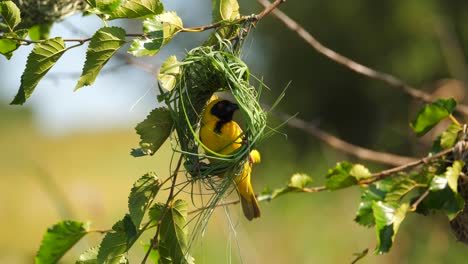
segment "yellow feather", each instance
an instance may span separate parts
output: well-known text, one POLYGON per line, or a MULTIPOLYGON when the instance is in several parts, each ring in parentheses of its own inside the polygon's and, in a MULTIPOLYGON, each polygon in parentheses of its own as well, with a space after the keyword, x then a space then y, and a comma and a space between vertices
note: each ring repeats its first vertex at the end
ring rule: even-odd
MULTIPOLYGON (((236 150, 242 146, 242 141, 241 136, 243 131, 235 121, 226 122, 218 133, 215 130, 217 122, 221 120, 210 112, 214 105, 223 99, 216 98, 210 100, 203 113, 199 135, 201 140, 206 148, 216 153, 224 155, 229 154, 236 150)), ((239 193, 244 214, 248 220, 252 220, 254 218, 260 217, 260 211, 258 203, 250 181, 252 164, 260 162, 260 153, 256 150, 252 150, 250 153, 249 162, 245 162, 243 170, 235 179, 236 186, 239 193)))

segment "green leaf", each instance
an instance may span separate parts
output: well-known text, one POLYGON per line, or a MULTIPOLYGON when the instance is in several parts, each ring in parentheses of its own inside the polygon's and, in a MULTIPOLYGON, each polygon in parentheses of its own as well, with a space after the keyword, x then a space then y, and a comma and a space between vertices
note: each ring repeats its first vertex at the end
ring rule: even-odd
POLYGON ((97 264, 97 257, 99 250, 99 246, 97 246, 88 249, 80 255, 78 261, 77 259, 76 264, 97 264))
POLYGON ((76 221, 67 220, 58 223, 49 228, 44 236, 40 247, 35 258, 35 264, 51 263, 55 263, 74 245, 85 235, 87 234, 87 230, 84 223, 76 221))
POLYGON ((21 104, 25 103, 26 99, 30 97, 39 82, 45 75, 55 64, 66 51, 63 40, 60 37, 51 39, 39 44, 37 44, 29 55, 26 63, 26 67, 21 77, 21 84, 18 93, 10 104, 21 104))
POLYGON ((141 139, 140 144, 142 151, 148 155, 154 154, 166 140, 169 136, 172 130, 173 125, 173 121, 170 113, 167 108, 156 108, 149 114, 145 120, 137 125, 135 129, 138 135, 139 134, 141 139))
POLYGON ((123 0, 86 0, 86 2, 90 5, 92 9, 92 13, 99 14, 109 14, 111 13, 119 7, 122 1, 123 0))
POLYGON ((17 41, 16 40, 6 39, 0 39, 0 54, 4 55, 8 60, 12 57, 13 53, 19 46, 17 41))
POLYGON ((151 206, 148 213, 151 222, 154 224, 158 223, 164 210, 165 204, 161 203, 156 203, 151 206))
POLYGON ((351 176, 355 177, 358 181, 364 179, 369 178, 371 175, 370 171, 364 166, 360 164, 354 164, 349 173, 351 176))
POLYGON ((126 263, 126 259, 125 254, 131 247, 138 238, 140 234, 137 231, 137 229, 134 225, 128 213, 123 219, 114 224, 112 228, 114 232, 107 233, 100 245, 100 246, 97 258, 98 263, 114 264, 119 263, 126 263))
POLYGON ((447 184, 448 184, 448 180, 446 177, 442 176, 434 176, 431 182, 430 186, 430 190, 433 191, 438 191, 446 188, 447 184))
POLYGON ((464 208, 464 199, 457 193, 455 193, 447 186, 441 190, 431 191, 429 194, 417 208, 417 212, 426 215, 430 213, 441 212, 447 215, 449 218, 451 220, 457 216, 464 208))
POLYGON ((448 117, 455 109, 457 104, 454 99, 450 98, 451 99, 439 99, 433 103, 427 105, 422 108, 418 113, 415 119, 411 122, 410 126, 416 134, 418 136, 422 136, 430 130, 442 120, 448 117))
MULTIPOLYGON (((153 263, 158 264, 160 259, 160 255, 158 251, 159 250, 152 249, 149 255, 149 258, 153 263)), ((147 252, 149 250, 150 246, 150 244, 142 244, 142 248, 143 247, 145 252, 147 252)))
POLYGON ((375 228, 377 233, 377 244, 375 252, 379 254, 385 253, 389 251, 394 241, 397 232, 401 223, 405 217, 409 207, 409 203, 403 203, 397 208, 379 201, 377 202, 374 201, 372 207, 374 214, 376 224, 375 228))
POLYGON ((187 242, 187 212, 188 204, 183 200, 176 200, 166 211, 160 226, 160 252, 161 258, 171 259, 173 263, 187 263, 191 262, 191 258, 188 254, 187 242))
POLYGON ((125 37, 126 33, 124 29, 117 27, 105 27, 98 30, 92 37, 86 53, 86 59, 80 79, 75 87, 75 91, 81 87, 93 84, 99 72, 112 56, 117 52, 119 48, 125 44, 125 37))
POLYGON ((305 174, 300 173, 296 173, 291 177, 289 182, 287 186, 286 187, 278 188, 274 190, 269 190, 271 189, 267 188, 263 191, 261 196, 259 197, 260 201, 262 199, 270 200, 278 197, 287 193, 294 192, 303 192, 304 187, 305 188, 313 182, 312 178, 305 174))
MULTIPOLYGON (((14 51, 20 47, 21 46, 19 41, 12 39, 0 39, 0 54, 4 55, 8 60, 12 57, 14 51)), ((27 30, 22 29, 20 30, 15 31, 17 32, 9 33, 4 33, 3 36, 7 37, 23 39, 26 38, 27 34, 28 34, 27 30)))
POLYGON ((300 173, 297 173, 292 176, 288 185, 288 187, 299 189, 301 189, 305 188, 313 182, 312 177, 311 179, 308 175, 300 173))
POLYGON ((448 185, 453 192, 457 193, 458 178, 464 165, 464 161, 455 161, 452 165, 452 166, 447 167, 445 173, 442 175, 434 176, 431 182, 430 186, 430 190, 433 191, 438 191, 444 189, 448 185))
POLYGON ((462 131, 463 128, 460 126, 456 124, 451 124, 448 128, 447 130, 442 133, 440 141, 440 145, 445 149, 447 149, 453 147, 457 141, 459 132, 462 131))
POLYGON ((180 63, 177 59, 175 55, 172 55, 161 65, 160 72, 158 75, 158 78, 161 83, 162 87, 167 90, 170 91, 173 89, 176 83, 177 77, 180 73, 181 70, 179 64, 180 63))
POLYGON ((438 136, 432 143, 430 151, 430 153, 428 154, 432 155, 436 154, 442 151, 443 149, 441 145, 441 136, 438 136))
POLYGON ((126 0, 112 12, 109 15, 108 19, 110 20, 120 18, 144 18, 152 16, 157 15, 163 12, 164 8, 163 4, 158 0, 126 0))
POLYGON ((446 177, 448 181, 448 185, 454 193, 458 193, 458 179, 460 175, 464 165, 464 161, 457 160, 456 162, 455 160, 451 167, 447 167, 445 174, 445 178, 446 177))
POLYGON ((360 204, 354 220, 359 224, 369 227, 375 225, 375 220, 372 209, 373 203, 376 201, 383 201, 386 195, 386 192, 380 189, 374 184, 372 184, 362 192, 360 204))
MULTIPOLYGON (((0 17, 2 20, 4 25, 6 25, 6 29, 10 32, 13 32, 15 28, 21 21, 20 12, 20 10, 13 1, 1 1, 0 4, 0 17)), ((3 31, 0 27, 0 32, 3 31)))
POLYGON ((137 228, 139 227, 146 211, 150 205, 159 190, 161 183, 154 172, 149 172, 136 181, 131 190, 128 203, 129 211, 132 221, 137 228))
POLYGON ((31 40, 38 40, 47 39, 49 36, 52 25, 52 23, 48 23, 50 24, 43 24, 32 26, 29 30, 29 35, 31 40))
POLYGON ((236 19, 240 17, 239 9, 239 5, 237 0, 213 0, 212 3, 213 5, 212 10, 212 14, 213 22, 217 22, 221 20, 229 20, 231 21, 236 19))
POLYGON ((394 182, 395 183, 390 190, 386 195, 384 201, 389 204, 398 204, 404 196, 414 189, 417 185, 418 184, 414 181, 410 179, 406 178, 401 178, 394 182))
POLYGON ((326 179, 325 185, 328 189, 333 190, 343 188, 354 185, 357 183, 357 179, 350 174, 351 169, 355 166, 351 163, 347 162, 339 162, 341 163, 337 163, 336 167, 333 169, 329 169, 327 175, 326 174, 327 181, 326 179))
POLYGON ((152 56, 159 52, 161 48, 165 45, 178 33, 181 28, 183 28, 182 21, 175 12, 166 12, 160 15, 145 19, 143 22, 143 31, 147 36, 143 38, 138 38, 133 41, 131 46, 128 52, 136 56, 143 56, 147 55, 152 56))

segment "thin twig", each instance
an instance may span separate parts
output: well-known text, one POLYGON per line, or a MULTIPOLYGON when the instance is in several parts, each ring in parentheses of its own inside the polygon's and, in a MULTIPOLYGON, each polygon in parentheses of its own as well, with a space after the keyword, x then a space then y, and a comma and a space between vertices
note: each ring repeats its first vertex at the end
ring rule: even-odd
POLYGON ((288 121, 287 124, 289 126, 300 129, 317 138, 334 148, 364 160, 374 161, 379 163, 386 164, 394 166, 398 166, 409 163, 414 162, 416 159, 409 157, 396 155, 388 153, 375 151, 355 145, 354 145, 334 136, 320 129, 316 126, 310 123, 296 117, 291 116, 284 113, 278 113, 278 116, 283 120, 288 121))
MULTIPOLYGON (((226 26, 225 21, 219 21, 217 22, 202 26, 183 28, 183 27, 179 29, 179 32, 200 32, 208 30, 215 28, 226 26)), ((256 22, 260 20, 265 16, 272 12, 276 7, 285 2, 285 0, 276 0, 273 4, 266 6, 264 10, 258 14, 253 17, 256 22)), ((0 39, 7 39, 19 41, 21 45, 26 45, 42 43, 47 40, 31 40, 14 37, 2 35, 0 35, 0 39)), ((71 38, 63 39, 64 42, 78 42, 82 44, 91 40, 91 36, 86 38, 71 38)), ((131 37, 142 38, 147 36, 147 34, 139 33, 129 33, 124 36, 131 37)), ((251 18, 250 16, 243 16, 231 22, 234 23, 239 23, 247 20, 251 18)))
MULTIPOLYGON (((238 199, 236 200, 231 200, 223 202, 221 202, 215 205, 215 207, 219 207, 223 206, 232 205, 240 203, 240 200, 238 199)), ((190 215, 204 210, 210 208, 214 208, 211 206, 212 207, 208 206, 207 207, 203 207, 192 210, 188 212, 188 215, 190 215)))
MULTIPOLYGON (((401 90, 412 97, 425 102, 433 102, 436 98, 429 94, 405 83, 392 75, 375 70, 350 59, 330 49, 322 44, 299 24, 284 13, 278 9, 272 10, 272 14, 287 26, 291 30, 295 32, 319 53, 357 73, 361 74, 370 78, 382 81, 393 87, 401 90)), ((457 107, 457 111, 466 115, 468 115, 468 106, 460 104, 457 107)), ((270 6, 270 2, 266 0, 258 0, 256 1, 265 7, 270 6)))
POLYGON ((264 5, 265 9, 260 13, 255 16, 255 20, 260 20, 265 16, 272 12, 274 10, 281 4, 285 2, 287 0, 277 0, 271 4, 269 3, 264 5))
POLYGON ((416 210, 418 205, 429 195, 430 191, 429 187, 417 200, 413 203, 409 209, 409 211, 414 212, 416 210))
POLYGON ((179 158, 178 162, 170 178, 172 178, 172 183, 169 195, 165 205, 157 223, 156 232, 153 238, 150 243, 150 246, 145 255, 141 263, 143 264, 146 263, 147 258, 148 258, 151 251, 155 246, 158 241, 158 237, 160 232, 160 226, 169 206, 169 203, 173 200, 174 196, 173 197, 177 176, 183 160, 182 154, 179 158))
POLYGON ((88 230, 87 233, 97 233, 104 234, 114 231, 111 229, 106 229, 102 230, 94 229, 92 230, 88 230))
POLYGON ((360 181, 359 184, 368 184, 385 179, 386 178, 391 175, 422 164, 427 163, 432 160, 439 158, 453 152, 455 148, 451 148, 440 152, 434 155, 423 158, 397 167, 375 173, 372 174, 370 178, 363 180, 360 181))

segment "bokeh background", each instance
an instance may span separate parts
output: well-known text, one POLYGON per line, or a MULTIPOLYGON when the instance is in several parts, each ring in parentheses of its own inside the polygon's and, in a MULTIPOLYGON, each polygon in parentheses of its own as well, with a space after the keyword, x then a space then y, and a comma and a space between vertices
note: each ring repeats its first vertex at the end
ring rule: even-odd
MULTIPOLYGON (((92 86, 72 92, 85 59, 85 47, 69 51, 40 83, 30 100, 22 107, 9 105, 19 86, 27 55, 32 47, 20 47, 10 61, 0 57, 0 263, 31 263, 46 228, 59 220, 71 218, 91 222, 93 228, 107 229, 126 212, 127 196, 133 182, 147 171, 155 171, 162 177, 168 177, 171 150, 167 143, 154 157, 134 158, 129 155, 130 149, 137 146, 139 140, 133 128, 156 106, 156 79, 154 75, 127 63, 119 57, 112 58, 92 86)), ((327 46, 364 64, 392 74, 424 90, 444 97, 453 96, 462 102, 466 96, 468 35, 468 2, 459 0, 328 1, 313 0, 309 1, 288 1, 280 7, 327 46)), ((270 103, 290 84, 279 110, 315 123, 325 130, 352 143, 377 150, 415 157, 423 156, 431 139, 416 139, 410 132, 408 124, 420 104, 397 90, 382 83, 356 74, 320 55, 270 15, 260 22, 245 44, 243 58, 257 77, 262 77, 271 89, 265 97, 265 103, 270 103)), ((349 263, 354 258, 353 253, 375 248, 375 231, 357 225, 353 220, 359 201, 359 188, 353 188, 332 193, 292 194, 261 205, 262 217, 252 222, 245 221, 238 206, 216 210, 206 231, 193 248, 197 263, 349 263)), ((319 185, 328 169, 338 161, 347 160, 364 163, 373 170, 384 169, 382 165, 357 160, 331 148, 301 131, 285 127, 282 132, 259 146, 264 161, 254 169, 253 183, 256 190, 283 186, 294 172, 302 172, 311 175, 319 185)), ((456 242, 443 216, 426 217, 410 215, 401 227, 391 253, 381 256, 369 255, 361 263, 466 263, 467 246, 456 242)), ((186 26, 196 26, 210 23, 211 1, 179 1, 164 1, 167 10, 176 10, 186 26)), ((186 51, 201 44, 209 33, 179 35, 156 56, 139 60, 156 68, 170 55, 175 54, 181 59, 186 51)), ((98 18, 75 15, 53 26, 52 36, 87 37, 102 25, 98 18)), ((63 263, 71 263, 80 252, 101 240, 100 234, 91 234, 65 256, 63 263)), ((262 9, 255 1, 242 0, 240 4, 242 14, 256 13, 262 9)), ((140 25, 132 21, 111 22, 126 28, 128 32, 141 32, 140 25)), ((144 250, 136 244, 129 258, 137 263, 144 250)))

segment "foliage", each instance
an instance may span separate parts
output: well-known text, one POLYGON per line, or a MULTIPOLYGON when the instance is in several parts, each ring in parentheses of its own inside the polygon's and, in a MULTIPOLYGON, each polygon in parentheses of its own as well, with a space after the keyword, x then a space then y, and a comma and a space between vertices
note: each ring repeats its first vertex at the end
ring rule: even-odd
MULTIPOLYGON (((179 32, 201 32, 208 28, 215 28, 205 44, 190 51, 180 63, 173 55, 164 62, 158 75, 161 95, 157 99, 166 106, 155 108, 135 129, 140 138, 140 148, 132 151, 133 156, 154 155, 175 130, 173 150, 180 155, 174 174, 162 181, 151 171, 135 182, 128 197, 128 212, 108 230, 90 230, 81 222, 68 220, 57 223, 47 230, 36 256, 36 263, 56 263, 75 244, 88 233, 95 232, 106 233, 100 244, 85 251, 79 257, 76 263, 129 263, 126 256, 144 232, 152 230, 156 233, 149 244, 142 244, 147 253, 143 260, 149 258, 158 263, 193 263, 195 259, 190 255, 189 214, 187 201, 176 199, 176 178, 182 164, 186 169, 188 182, 203 181, 213 193, 207 206, 203 208, 192 235, 204 227, 212 211, 232 188, 232 179, 241 172, 252 147, 266 137, 266 113, 259 105, 262 84, 257 89, 249 83, 250 73, 248 67, 239 57, 245 35, 256 23, 251 17, 241 17, 237 0, 213 0, 213 23, 205 28, 184 28, 182 19, 174 12, 166 11, 159 0, 130 1, 110 0, 86 0, 89 7, 85 14, 93 14, 102 19, 104 26, 89 39, 67 41, 59 37, 48 39, 51 24, 38 24, 19 29, 22 19, 20 9, 11 1, 0 1, 0 53, 9 59, 18 48, 26 44, 35 45, 28 57, 18 92, 11 104, 24 104, 33 93, 39 82, 66 52, 89 41, 82 73, 74 90, 93 84, 102 69, 118 50, 131 42, 128 53, 137 56, 154 56, 179 32), (245 143, 239 151, 229 155, 198 154, 203 146, 196 133, 202 110, 209 99, 216 91, 231 91, 247 124, 242 139, 245 143), (122 18, 141 19, 143 34, 128 34, 123 28, 107 26, 107 21, 122 18), (162 185, 172 182, 166 203, 155 202, 156 197, 160 198, 162 185), (216 161, 205 164, 207 157, 216 161), (66 42, 79 42, 67 46, 66 42), (221 180, 216 175, 224 175, 221 180)), ((464 209, 465 201, 458 192, 460 176, 466 172, 466 129, 453 116, 457 103, 450 98, 438 100, 423 107, 409 125, 418 137, 424 135, 442 120, 449 118, 454 122, 435 140, 428 156, 419 162, 388 170, 372 173, 364 165, 343 161, 327 171, 324 186, 311 187, 313 179, 304 173, 297 173, 292 176, 286 186, 272 190, 268 188, 257 198, 270 201, 288 193, 308 193, 326 190, 333 191, 358 185, 362 189, 360 202, 354 220, 362 226, 375 228, 377 244, 374 253, 382 254, 390 251, 400 226, 412 212, 424 214, 443 213, 452 221, 464 209)), ((366 250, 357 255, 357 260, 368 254, 366 250)))

